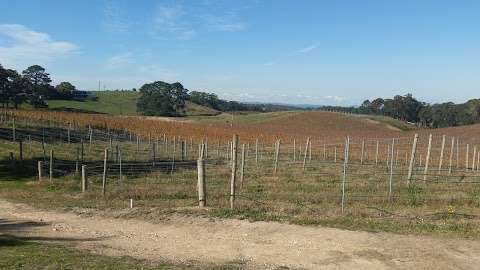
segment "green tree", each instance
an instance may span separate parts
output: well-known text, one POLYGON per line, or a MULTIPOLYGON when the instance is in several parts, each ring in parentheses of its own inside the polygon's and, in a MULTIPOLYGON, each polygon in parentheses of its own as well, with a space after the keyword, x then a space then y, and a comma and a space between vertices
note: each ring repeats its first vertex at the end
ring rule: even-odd
POLYGON ((178 116, 184 114, 185 101, 188 96, 188 90, 186 89, 179 83, 170 84, 162 81, 155 81, 155 82, 143 85, 139 90, 141 95, 137 102, 137 111, 143 115, 158 116, 178 116))
POLYGON ((46 72, 45 68, 38 65, 32 65, 22 72, 24 78, 30 82, 32 86, 29 90, 29 94, 40 96, 41 94, 46 96, 51 93, 52 88, 50 84, 52 80, 50 78, 50 74, 46 72))
POLYGON ((42 67, 38 65, 34 65, 27 68, 27 69, 22 72, 23 76, 28 80, 34 85, 47 85, 51 83, 50 74, 46 72, 45 68, 42 67))
POLYGON ((7 106, 8 107, 11 102, 15 108, 26 100, 27 96, 26 91, 30 86, 29 82, 22 77, 17 71, 10 69, 4 69, 0 64, 0 99, 3 107, 7 106))
POLYGON ((56 90, 60 96, 67 97, 71 96, 74 91, 76 91, 76 87, 69 82, 62 82, 56 86, 55 87, 56 90))
POLYGON ((191 102, 208 107, 219 110, 219 104, 225 101, 221 100, 220 100, 216 94, 203 92, 195 91, 191 91, 190 94, 189 98, 191 102))
POLYGON ((8 88, 8 73, 6 69, 5 70, 1 64, 0 65, 0 101, 2 104, 4 108, 7 103, 8 103, 9 98, 7 90, 8 88))
POLYGON ((27 91, 30 87, 31 86, 30 82, 20 75, 17 71, 13 70, 8 70, 9 72, 9 81, 8 90, 10 102, 14 105, 15 108, 18 108, 18 106, 27 100, 28 96, 27 91))

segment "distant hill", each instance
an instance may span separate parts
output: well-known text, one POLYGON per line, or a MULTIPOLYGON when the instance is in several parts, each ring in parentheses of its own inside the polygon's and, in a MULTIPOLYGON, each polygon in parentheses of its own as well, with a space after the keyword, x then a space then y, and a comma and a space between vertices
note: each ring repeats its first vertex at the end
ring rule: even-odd
MULTIPOLYGON (((138 115, 136 102, 140 95, 140 93, 132 91, 91 91, 89 96, 85 101, 63 100, 48 100, 49 109, 53 110, 68 111, 91 113, 95 113, 115 115, 138 115)), ((213 109, 187 101, 186 104, 186 116, 207 116, 216 115, 221 113, 213 109)))
MULTIPOLYGON (((140 92, 128 91, 89 91, 90 95, 84 101, 72 100, 48 100, 48 108, 53 110, 91 113, 96 113, 114 115, 138 115, 137 110, 137 100, 140 96, 140 92)), ((240 103, 238 104, 255 105, 254 107, 261 107, 264 112, 286 111, 308 109, 313 108, 308 105, 294 105, 275 103, 276 104, 248 102, 250 103, 240 103)), ((197 104, 187 100, 186 103, 186 111, 185 116, 210 116, 219 115, 221 112, 210 107, 197 104)))

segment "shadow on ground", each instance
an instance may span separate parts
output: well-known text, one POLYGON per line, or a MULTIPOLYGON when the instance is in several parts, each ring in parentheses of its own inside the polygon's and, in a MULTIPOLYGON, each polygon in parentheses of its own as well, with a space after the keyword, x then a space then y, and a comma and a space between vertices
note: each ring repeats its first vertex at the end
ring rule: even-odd
POLYGON ((20 221, 4 219, 0 219, 0 247, 11 246, 17 246, 26 244, 27 241, 44 242, 78 242, 93 241, 97 241, 105 239, 104 237, 100 238, 82 238, 60 237, 51 237, 35 236, 34 232, 36 228, 48 226, 51 224, 44 222, 24 221, 20 221))

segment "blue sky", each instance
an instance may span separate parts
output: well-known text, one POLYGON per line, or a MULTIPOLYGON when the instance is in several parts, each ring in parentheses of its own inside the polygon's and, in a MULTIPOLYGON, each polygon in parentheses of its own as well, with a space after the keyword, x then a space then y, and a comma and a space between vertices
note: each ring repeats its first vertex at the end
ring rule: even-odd
POLYGON ((357 104, 366 98, 390 97, 396 94, 413 93, 416 97, 431 102, 455 101, 459 102, 478 97, 480 92, 480 1, 429 1, 425 0, 405 1, 273 1, 250 0, 238 1, 202 0, 192 1, 93 1, 33 1, 16 1, 0 0, 3 4, 0 19, 0 63, 6 67, 21 70, 32 64, 39 64, 47 68, 55 82, 70 81, 81 89, 97 89, 99 80, 108 89, 140 87, 143 83, 158 80, 170 82, 180 81, 187 89, 214 92, 228 100, 344 105, 357 104))

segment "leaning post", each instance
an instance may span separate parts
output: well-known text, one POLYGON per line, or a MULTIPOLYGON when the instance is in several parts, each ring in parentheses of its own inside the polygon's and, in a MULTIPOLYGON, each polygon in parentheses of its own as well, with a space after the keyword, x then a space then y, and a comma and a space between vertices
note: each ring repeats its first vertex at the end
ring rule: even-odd
POLYGON ((407 185, 409 185, 412 178, 413 169, 415 161, 415 157, 416 153, 418 138, 418 134, 415 134, 414 137, 411 153, 409 166, 408 171, 407 181, 407 185))

